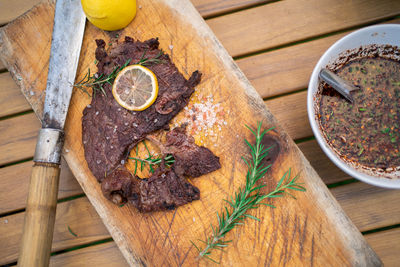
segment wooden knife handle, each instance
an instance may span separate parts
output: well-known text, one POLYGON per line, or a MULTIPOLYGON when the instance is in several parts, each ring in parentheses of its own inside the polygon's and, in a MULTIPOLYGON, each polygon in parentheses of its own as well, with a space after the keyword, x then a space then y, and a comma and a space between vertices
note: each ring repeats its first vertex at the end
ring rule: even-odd
POLYGON ((54 225, 58 190, 60 169, 58 164, 44 163, 36 163, 33 167, 30 183, 23 232, 21 243, 21 249, 18 261, 18 266, 33 266, 37 267, 48 266, 50 256, 54 225))

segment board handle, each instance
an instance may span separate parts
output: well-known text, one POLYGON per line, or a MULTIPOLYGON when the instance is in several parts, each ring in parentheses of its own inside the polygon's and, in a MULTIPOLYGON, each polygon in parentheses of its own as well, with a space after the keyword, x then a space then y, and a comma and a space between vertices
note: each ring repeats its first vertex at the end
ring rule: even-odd
POLYGON ((60 168, 58 164, 37 162, 33 166, 30 183, 23 232, 21 243, 21 248, 18 261, 18 266, 33 266, 37 267, 48 266, 49 264, 55 217, 56 210, 59 181, 60 168))

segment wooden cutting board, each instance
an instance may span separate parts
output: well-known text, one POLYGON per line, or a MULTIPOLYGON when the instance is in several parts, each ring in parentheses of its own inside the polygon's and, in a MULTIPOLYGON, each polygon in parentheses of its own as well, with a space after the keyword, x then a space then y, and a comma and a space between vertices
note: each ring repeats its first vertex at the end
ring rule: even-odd
MULTIPOLYGON (((94 63, 95 39, 104 38, 107 43, 116 38, 123 40, 125 35, 141 40, 158 37, 162 49, 168 53, 181 72, 188 78, 194 70, 200 70, 204 77, 188 105, 207 105, 215 114, 217 122, 201 129, 193 129, 193 134, 197 143, 207 146, 220 157, 222 166, 220 170, 191 181, 201 190, 201 199, 172 211, 139 214, 131 204, 120 207, 114 205, 103 197, 98 183, 87 167, 81 139, 81 123, 82 111, 90 102, 90 97, 78 90, 74 91, 67 120, 64 156, 72 171, 105 224, 130 265, 171 266, 210 265, 210 261, 196 259, 197 252, 190 241, 203 240, 211 234, 210 224, 217 225, 216 212, 221 211, 225 199, 245 183, 246 167, 240 157, 249 154, 243 138, 252 140, 250 132, 245 128, 245 124, 255 127, 258 121, 262 121, 265 128, 275 127, 268 138, 279 148, 271 158, 274 162, 263 181, 269 190, 273 189, 280 178, 290 168, 304 182, 308 192, 294 192, 298 200, 287 198, 274 199, 272 203, 278 208, 261 207, 250 214, 260 218, 261 222, 250 220, 228 234, 226 238, 234 240, 223 253, 213 251, 213 257, 225 266, 287 265, 294 266, 327 264, 331 266, 354 265, 358 266, 379 265, 380 261, 359 232, 346 215, 294 143, 279 125, 254 89, 189 1, 175 0, 138 0, 140 8, 134 21, 116 37, 116 33, 106 33, 87 23, 78 70, 78 79, 82 78, 88 69, 97 70, 94 63)), ((48 67, 54 10, 54 2, 45 1, 2 29, 0 33, 1 58, 40 119, 41 118, 48 67)), ((189 112, 182 111, 171 124, 190 120, 189 112)))

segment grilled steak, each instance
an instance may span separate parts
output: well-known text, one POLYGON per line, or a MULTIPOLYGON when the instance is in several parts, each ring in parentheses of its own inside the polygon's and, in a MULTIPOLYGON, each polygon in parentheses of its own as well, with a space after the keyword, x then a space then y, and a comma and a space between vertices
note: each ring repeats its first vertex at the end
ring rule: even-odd
MULTIPOLYGON (((164 54, 159 58, 163 62, 146 66, 154 72, 158 80, 159 90, 156 102, 144 111, 138 112, 130 111, 123 108, 116 102, 111 92, 112 88, 110 84, 104 84, 105 94, 99 92, 93 94, 92 103, 84 109, 82 121, 83 131, 83 141, 86 160, 90 169, 96 178, 100 181, 108 174, 123 164, 130 150, 148 134, 162 128, 187 104, 195 86, 200 82, 201 74, 196 70, 187 81, 170 60, 168 55, 164 54)), ((139 62, 143 57, 150 58, 155 58, 160 52, 157 39, 151 39, 145 42, 135 41, 131 37, 126 37, 124 42, 114 47, 107 53, 105 49, 105 41, 97 40, 96 58, 98 62, 98 75, 108 75, 118 66, 123 66, 129 59, 132 64, 139 62)))
POLYGON ((104 40, 97 40, 96 58, 98 62, 98 70, 97 75, 108 75, 114 71, 116 67, 122 66, 129 60, 132 65, 146 58, 152 59, 157 58, 158 62, 149 60, 146 66, 155 73, 159 86, 158 96, 154 104, 143 111, 137 112, 127 110, 121 107, 115 100, 111 92, 112 88, 110 84, 103 85, 104 93, 98 91, 93 94, 92 101, 83 111, 82 126, 82 135, 86 160, 90 169, 101 185, 104 196, 116 204, 122 204, 130 201, 142 212, 171 209, 200 198, 200 190, 188 182, 184 176, 196 177, 220 168, 219 159, 208 148, 196 146, 192 137, 185 136, 185 126, 176 128, 167 134, 167 142, 165 146, 161 145, 165 150, 174 155, 176 163, 169 169, 162 164, 148 179, 141 179, 128 171, 124 166, 125 161, 131 149, 152 132, 168 127, 169 121, 187 104, 195 86, 200 82, 201 74, 196 70, 187 81, 179 72, 166 54, 160 55, 158 39, 151 39, 144 42, 136 41, 129 37, 125 37, 125 41, 112 47, 106 52, 104 40))
POLYGON ((129 199, 139 211, 144 212, 159 210, 169 210, 196 200, 200 199, 200 193, 199 189, 191 184, 183 177, 176 174, 174 168, 168 169, 164 166, 160 166, 149 179, 141 179, 133 175, 124 168, 116 170, 110 175, 103 179, 102 185, 102 191, 105 197, 117 205, 125 204, 129 199))
POLYGON ((192 177, 198 177, 216 170, 221 167, 218 157, 213 154, 209 149, 203 146, 197 146, 194 141, 194 137, 185 135, 186 125, 184 124, 175 128, 166 134, 166 143, 162 150, 165 153, 172 154, 175 160, 174 167, 176 171, 179 175, 184 175, 192 177))

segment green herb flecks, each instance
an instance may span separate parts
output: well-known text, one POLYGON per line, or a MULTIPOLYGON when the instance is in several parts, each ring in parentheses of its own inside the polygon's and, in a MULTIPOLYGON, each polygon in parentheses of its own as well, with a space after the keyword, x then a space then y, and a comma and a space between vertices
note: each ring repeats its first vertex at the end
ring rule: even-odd
POLYGON ((275 206, 262 202, 268 198, 274 198, 286 195, 296 198, 287 190, 306 191, 302 184, 297 182, 298 176, 291 178, 291 169, 288 170, 278 182, 275 189, 267 194, 263 194, 260 190, 266 185, 258 185, 257 183, 265 174, 271 165, 265 167, 261 161, 267 156, 269 148, 265 149, 261 142, 264 136, 269 130, 261 131, 261 123, 259 123, 256 131, 246 126, 254 135, 256 139, 254 146, 245 140, 250 149, 251 157, 251 162, 247 161, 243 156, 242 158, 248 167, 245 186, 237 191, 230 199, 224 200, 227 204, 221 213, 217 213, 217 217, 218 225, 215 227, 211 224, 212 235, 204 241, 198 240, 206 245, 202 249, 193 242, 192 243, 199 252, 199 258, 203 257, 217 263, 210 255, 214 249, 221 250, 228 246, 231 240, 224 240, 227 233, 231 231, 236 226, 243 224, 246 218, 261 221, 249 213, 249 211, 263 205, 275 208, 275 206))
POLYGON ((396 86, 400 86, 400 81, 398 82, 392 81, 392 85, 396 86))
POLYGON ((146 51, 144 51, 140 59, 136 64, 142 65, 143 66, 147 66, 152 64, 156 64, 165 63, 165 61, 159 58, 164 54, 162 50, 153 58, 147 58, 146 55, 146 51))
MULTIPOLYGON (((175 161, 174 157, 170 154, 168 154, 163 158, 162 156, 158 156, 158 157, 152 154, 151 153, 147 146, 146 142, 144 140, 143 143, 147 151, 148 155, 146 158, 142 159, 143 158, 134 157, 130 157, 128 158, 135 161, 135 165, 134 174, 136 175, 138 169, 138 165, 140 162, 140 171, 144 170, 145 166, 149 165, 149 170, 152 174, 155 171, 153 167, 155 166, 159 166, 162 162, 162 160, 164 160, 164 164, 168 167, 172 165, 175 161)), ((136 148, 136 156, 138 156, 138 145, 136 148)))

